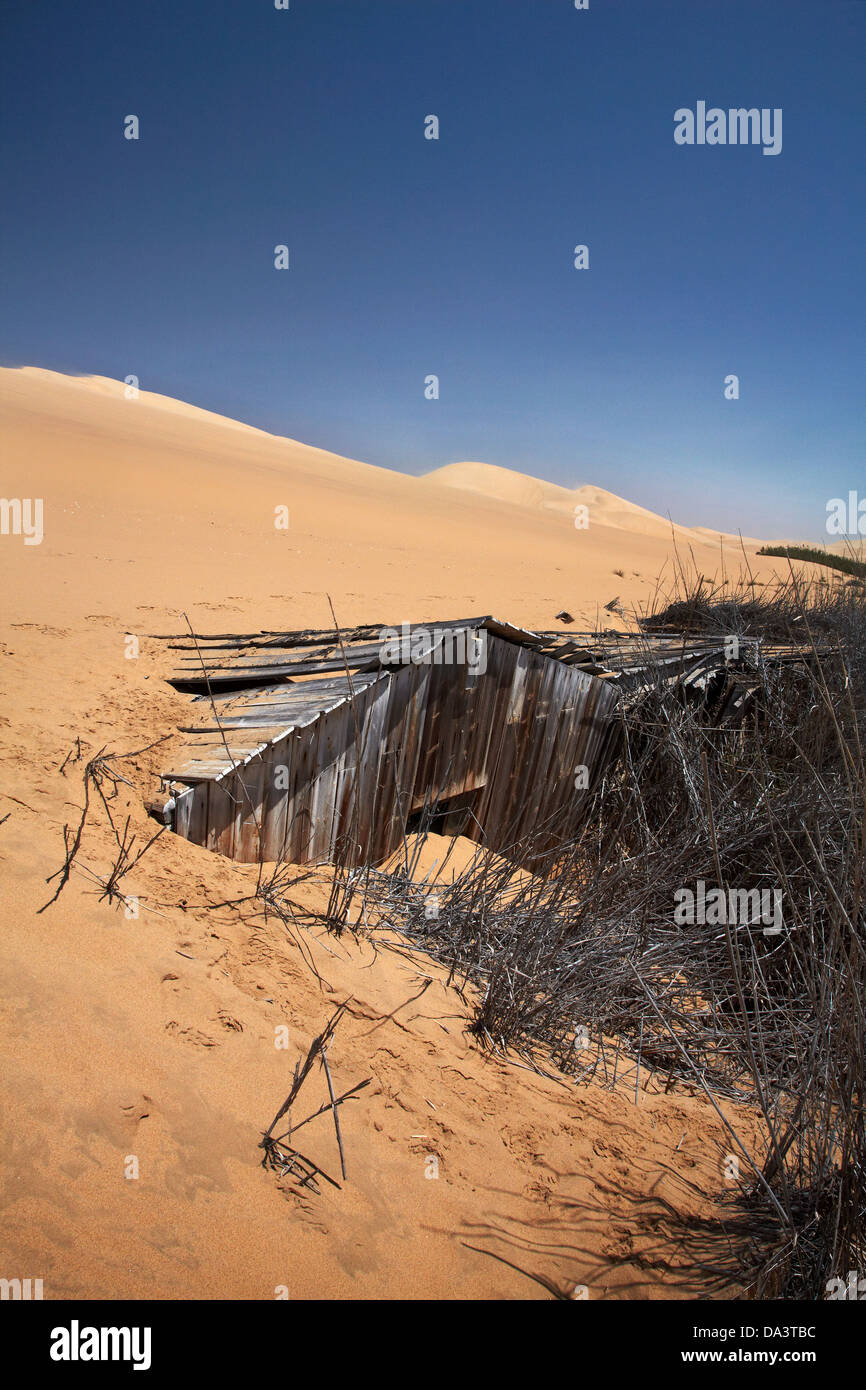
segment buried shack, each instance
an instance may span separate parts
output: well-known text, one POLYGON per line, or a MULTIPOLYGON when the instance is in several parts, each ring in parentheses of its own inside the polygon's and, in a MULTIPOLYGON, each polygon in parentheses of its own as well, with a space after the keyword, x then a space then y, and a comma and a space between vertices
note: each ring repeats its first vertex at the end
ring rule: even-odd
POLYGON ((394 851, 422 814, 444 833, 463 835, 515 860, 530 831, 533 857, 548 854, 574 835, 584 814, 588 795, 620 745, 620 695, 660 679, 703 686, 729 661, 724 640, 589 634, 533 633, 488 616, 392 628, 175 637, 167 639, 181 654, 170 683, 193 694, 190 722, 180 730, 186 740, 162 776, 162 795, 150 806, 178 835, 241 862, 273 861, 377 864, 394 851))

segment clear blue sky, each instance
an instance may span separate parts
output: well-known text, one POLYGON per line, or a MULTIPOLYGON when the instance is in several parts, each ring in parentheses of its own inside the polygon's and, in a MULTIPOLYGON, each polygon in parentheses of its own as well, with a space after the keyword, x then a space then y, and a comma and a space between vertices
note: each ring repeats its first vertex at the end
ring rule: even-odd
POLYGON ((827 498, 866 487, 864 459, 864 160, 866 2, 855 0, 594 0, 580 13, 570 0, 295 0, 282 12, 268 0, 87 0, 74 4, 4 0, 0 14, 0 124, 3 292, 0 361, 117 377, 369 462, 418 474, 453 460, 480 459, 573 485, 592 481, 687 523, 821 537, 827 498), (675 146, 673 111, 697 104, 783 109, 783 152, 774 158, 753 147, 675 146), (433 112, 441 121, 439 142, 424 140, 424 117, 433 112), (589 244, 590 270, 573 269, 574 244, 589 244), (275 244, 290 246, 291 269, 273 269, 275 244), (123 118, 139 115, 141 140, 123 139, 123 118), (424 400, 424 377, 439 374, 441 399, 424 400), (739 375, 740 400, 724 400, 724 377, 739 375))

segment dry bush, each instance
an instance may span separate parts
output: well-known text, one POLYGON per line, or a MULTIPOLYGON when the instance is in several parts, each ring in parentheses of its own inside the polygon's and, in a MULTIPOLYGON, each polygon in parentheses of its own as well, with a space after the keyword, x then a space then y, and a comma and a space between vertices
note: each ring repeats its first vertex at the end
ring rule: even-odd
MULTIPOLYGON (((865 1269, 866 1173, 863 1116, 866 973, 864 908, 866 675, 866 603, 861 592, 842 585, 807 584, 793 573, 759 598, 753 583, 736 590, 698 580, 642 617, 645 631, 743 637, 741 656, 720 679, 694 690, 653 680, 625 709, 622 755, 596 790, 591 815, 580 835, 532 875, 515 875, 512 863, 532 862, 547 826, 511 849, 505 859, 480 852, 467 870, 435 890, 439 909, 430 913, 431 887, 408 872, 365 874, 364 895, 380 915, 479 989, 471 1028, 488 1043, 529 1053, 541 1047, 566 1071, 584 1079, 598 1072, 599 1047, 606 1071, 610 1040, 637 1062, 700 1085, 715 1104, 724 1096, 752 1103, 762 1120, 765 1150, 747 1160, 730 1229, 739 1232, 745 1264, 738 1277, 755 1295, 820 1299, 829 1277, 865 1269), (702 880, 710 887, 781 892, 782 931, 766 933, 761 924, 682 924, 674 918, 675 892, 702 880), (728 718, 732 689, 744 695, 738 719, 728 718), (795 642, 801 648, 795 658, 772 649, 795 642), (590 1055, 582 1045, 587 1032, 596 1045, 590 1055)), ((746 1150, 742 1138, 731 1133, 732 1151, 746 1150)))

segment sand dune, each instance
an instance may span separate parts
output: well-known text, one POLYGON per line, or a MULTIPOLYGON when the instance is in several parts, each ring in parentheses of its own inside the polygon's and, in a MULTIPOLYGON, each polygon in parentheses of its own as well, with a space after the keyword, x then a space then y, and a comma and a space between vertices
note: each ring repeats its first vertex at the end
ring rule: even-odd
POLYGON ((507 502, 530 508, 546 508, 567 511, 571 510, 571 492, 564 487, 518 472, 482 462, 456 462, 424 474, 421 481, 433 486, 443 486, 476 493, 494 500, 507 502))
MULTIPOLYGON (((282 1285, 295 1297, 548 1297, 542 1285, 467 1246, 512 1255, 565 1290, 586 1282, 598 1297, 664 1296, 677 1273, 648 1255, 659 1241, 649 1197, 663 1196, 684 1211, 707 1212, 698 1190, 715 1184, 721 1128, 699 1096, 648 1093, 637 1111, 630 1094, 564 1087, 481 1053, 465 1031, 466 1005, 438 966, 349 939, 330 940, 254 914, 251 871, 168 834, 158 840, 123 885, 142 905, 134 920, 99 896, 118 849, 101 804, 88 819, 76 870, 55 904, 42 913, 64 856, 63 827, 79 824, 85 762, 101 749, 128 753, 112 810, 143 846, 154 831, 144 809, 189 706, 164 680, 173 658, 151 634, 184 630, 184 617, 205 632, 329 625, 329 593, 344 624, 491 613, 532 628, 550 627, 562 607, 591 624, 611 597, 639 604, 670 560, 669 523, 595 489, 591 529, 577 532, 560 488, 495 472, 503 499, 388 471, 300 444, 146 392, 129 401, 119 383, 32 370, 0 370, 4 497, 44 499, 44 540, 37 547, 0 535, 3 610, 0 634, 0 965, 3 975, 2 1271, 45 1278, 45 1297, 270 1297, 282 1285), (260 1165, 259 1137, 290 1088, 293 1065, 340 1000, 353 1000, 331 1056, 337 1085, 373 1082, 344 1117, 350 1181, 304 1204, 260 1165), (275 1027, 288 1026, 290 1050, 275 1049, 275 1027), (439 1157, 440 1180, 424 1179, 428 1155, 439 1157), (278 507, 289 507, 289 530, 274 526, 278 507), (433 982, 418 1004, 419 973, 433 982)), ((311 1155, 333 1169, 333 1135, 309 1125, 311 1155)), ((718 568, 719 546, 695 535, 694 550, 708 574, 718 568)), ((756 575, 770 578, 784 562, 756 561, 756 575)), ((325 892, 314 880, 297 892, 325 892)))
MULTIPOLYGON (((115 379, 92 375, 66 376, 40 368, 24 367, 19 369, 18 376, 28 383, 40 384, 49 391, 66 389, 79 392, 84 391, 114 400, 127 402, 134 399, 139 387, 115 379)), ((202 424, 217 424, 225 428, 261 434, 267 433, 254 427, 181 401, 152 392, 141 392, 149 408, 163 410, 177 416, 182 416, 202 424)))
POLYGON ((720 540, 726 547, 739 544, 739 537, 702 527, 686 527, 590 483, 570 489, 518 472, 479 462, 461 462, 447 465, 424 475, 423 481, 433 487, 446 487, 481 495, 491 500, 509 503, 530 509, 552 511, 574 517, 576 508, 586 507, 590 526, 610 527, 637 535, 650 536, 669 542, 673 536, 682 543, 711 543, 718 547, 720 540))
MULTIPOLYGON (((618 595, 626 605, 640 601, 672 553, 669 522, 595 489, 567 490, 493 469, 500 490, 513 492, 510 501, 460 489, 377 467, 224 420, 220 416, 143 392, 134 400, 125 399, 122 384, 39 371, 0 370, 0 407, 4 416, 4 495, 44 498, 45 542, 22 553, 16 538, 4 538, 2 553, 8 609, 18 616, 50 622, 100 612, 120 623, 135 623, 139 606, 225 605, 227 595, 256 602, 256 615, 267 625, 323 625, 331 621, 326 594, 338 596, 340 621, 389 621, 490 611, 534 627, 548 626, 561 608, 594 623, 599 605, 618 595), (574 529, 574 496, 590 503, 590 529, 574 529), (278 507, 289 508, 289 530, 274 526, 278 507), (537 500, 516 506, 521 494, 537 500)), ((710 573, 719 567, 718 539, 687 532, 700 566, 710 573)))

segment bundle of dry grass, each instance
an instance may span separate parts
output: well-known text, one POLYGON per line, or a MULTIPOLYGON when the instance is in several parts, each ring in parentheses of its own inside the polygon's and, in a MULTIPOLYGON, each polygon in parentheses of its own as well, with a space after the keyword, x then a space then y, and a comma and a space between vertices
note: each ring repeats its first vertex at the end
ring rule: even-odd
MULTIPOLYGON (((706 631, 749 637, 724 678, 693 690, 652 680, 623 712, 623 755, 595 794, 593 814, 581 834, 532 875, 515 875, 512 862, 480 852, 465 871, 435 889, 407 872, 364 871, 364 902, 478 989, 471 1029, 496 1047, 544 1051, 566 1072, 586 1079, 608 1069, 610 1042, 635 1065, 697 1084, 720 1110, 723 1097, 749 1103, 761 1117, 765 1143, 756 1153, 730 1127, 731 1151, 743 1166, 730 1228, 742 1242, 737 1282, 758 1296, 822 1298, 828 1279, 862 1267, 866 1253, 866 1143, 863 1122, 866 974, 864 906, 866 678, 866 602, 843 584, 804 586, 793 572, 788 582, 762 597, 697 583, 642 619, 647 630, 706 631), (767 642, 800 644, 797 660, 767 660, 767 642)), ((533 844, 514 845, 511 860, 533 859, 533 844)))

